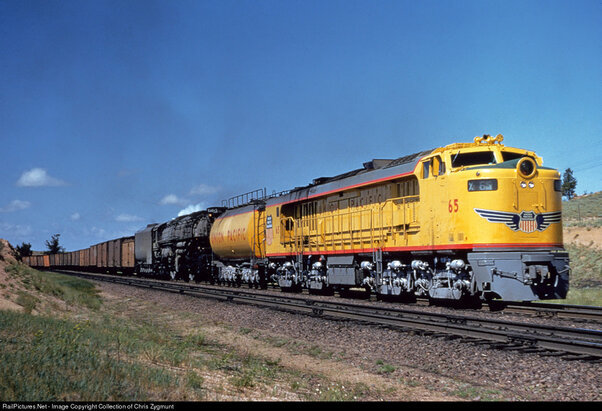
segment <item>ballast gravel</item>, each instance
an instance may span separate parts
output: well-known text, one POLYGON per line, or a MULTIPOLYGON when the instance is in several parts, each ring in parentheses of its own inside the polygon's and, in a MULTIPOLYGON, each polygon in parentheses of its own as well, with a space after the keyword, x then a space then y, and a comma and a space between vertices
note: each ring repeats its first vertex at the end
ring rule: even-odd
MULTIPOLYGON (((214 318, 235 328, 251 329, 279 335, 283 338, 298 340, 319 348, 323 351, 335 353, 338 361, 346 362, 348 366, 376 372, 384 365, 390 365, 394 371, 387 373, 388 378, 405 382, 408 386, 419 385, 435 392, 454 394, 448 391, 447 382, 454 381, 455 396, 459 385, 479 388, 474 392, 487 393, 486 399, 479 395, 471 396, 469 387, 463 398, 471 400, 490 399, 520 401, 602 401, 602 364, 575 360, 570 361, 558 357, 497 349, 456 339, 423 335, 409 330, 396 330, 349 321, 331 320, 242 304, 225 302, 115 284, 98 282, 100 289, 113 295, 154 301, 157 305, 176 310, 201 313, 206 318, 214 318)), ((548 322, 548 320, 507 315, 504 319, 521 321, 548 322)), ((472 315, 495 315, 497 319, 504 314, 478 311, 472 315)), ((449 310, 442 307, 416 307, 412 309, 439 310, 449 310)), ((562 320, 561 325, 571 326, 562 320)))

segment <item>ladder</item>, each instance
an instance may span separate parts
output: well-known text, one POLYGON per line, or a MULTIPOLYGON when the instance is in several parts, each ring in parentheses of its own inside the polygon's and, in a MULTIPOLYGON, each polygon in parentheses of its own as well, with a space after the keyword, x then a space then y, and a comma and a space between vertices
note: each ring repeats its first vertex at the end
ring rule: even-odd
POLYGON ((256 259, 265 259, 266 255, 266 250, 265 246, 266 236, 265 232, 266 228, 266 216, 264 212, 265 210, 265 202, 261 201, 256 201, 254 207, 253 211, 254 215, 253 220, 253 253, 252 258, 253 264, 256 259))

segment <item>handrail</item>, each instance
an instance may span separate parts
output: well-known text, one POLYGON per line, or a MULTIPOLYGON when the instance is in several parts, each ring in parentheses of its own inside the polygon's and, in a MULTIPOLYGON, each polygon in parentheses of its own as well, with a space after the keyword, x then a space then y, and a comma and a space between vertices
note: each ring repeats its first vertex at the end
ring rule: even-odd
POLYGON ((378 248, 383 246, 387 236, 395 233, 393 227, 399 225, 403 227, 404 239, 407 243, 409 226, 417 220, 408 221, 406 206, 412 203, 419 202, 420 195, 412 195, 387 199, 379 205, 365 209, 350 209, 346 211, 337 210, 313 216, 303 216, 299 218, 287 217, 280 219, 284 229, 285 221, 292 221, 292 229, 284 231, 292 232, 287 240, 287 234, 281 235, 281 244, 289 244, 294 245, 296 254, 304 251, 306 238, 309 251, 313 251, 314 246, 319 249, 329 247, 333 250, 344 251, 347 243, 353 249, 355 243, 359 243, 361 249, 365 243, 369 243, 369 248, 378 248), (395 209, 391 207, 389 221, 386 225, 385 212, 386 207, 395 204, 400 205, 403 209, 402 224, 395 224, 395 209), (359 220, 359 226, 355 225, 355 220, 359 220))
POLYGON ((259 200, 265 200, 267 197, 266 192, 266 188, 255 190, 242 194, 232 197, 226 200, 222 200, 222 206, 229 208, 234 208, 249 204, 254 201, 259 200))

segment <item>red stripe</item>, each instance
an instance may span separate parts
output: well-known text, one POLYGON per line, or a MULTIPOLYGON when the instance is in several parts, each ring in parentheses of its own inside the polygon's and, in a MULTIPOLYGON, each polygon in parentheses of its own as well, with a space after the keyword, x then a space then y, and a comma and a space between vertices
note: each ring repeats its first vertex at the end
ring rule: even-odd
MULTIPOLYGON (((425 251, 448 250, 466 250, 477 249, 500 248, 548 248, 563 247, 563 243, 483 243, 479 244, 466 244, 450 246, 449 245, 427 246, 399 247, 387 247, 382 249, 383 252, 406 251, 425 251)), ((303 255, 323 254, 327 255, 369 253, 373 252, 377 249, 371 248, 364 249, 342 250, 322 251, 316 250, 303 252, 303 255)), ((295 253, 274 253, 265 255, 269 257, 288 256, 295 256, 295 253)))

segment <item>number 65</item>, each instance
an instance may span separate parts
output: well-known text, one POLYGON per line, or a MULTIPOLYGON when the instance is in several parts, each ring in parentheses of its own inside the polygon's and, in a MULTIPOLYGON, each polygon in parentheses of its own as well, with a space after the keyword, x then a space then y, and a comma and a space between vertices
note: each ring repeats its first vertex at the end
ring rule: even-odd
POLYGON ((451 199, 449 200, 448 209, 449 213, 456 212, 458 212, 459 207, 458 200, 459 199, 454 199, 452 205, 452 201, 451 199))

